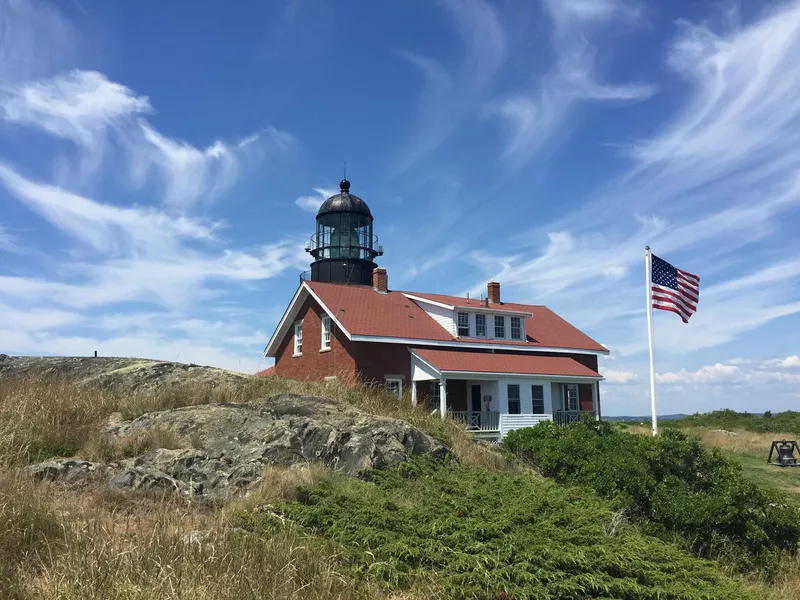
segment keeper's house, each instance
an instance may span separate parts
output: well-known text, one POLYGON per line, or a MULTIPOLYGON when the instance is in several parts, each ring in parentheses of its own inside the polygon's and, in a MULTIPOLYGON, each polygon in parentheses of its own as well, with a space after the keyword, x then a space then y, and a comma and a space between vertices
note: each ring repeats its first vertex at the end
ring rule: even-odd
POLYGON ((316 218, 317 229, 306 249, 314 257, 309 278, 306 273, 264 352, 275 359, 274 374, 291 378, 317 381, 335 377, 356 378, 385 385, 391 392, 462 421, 482 437, 503 437, 507 431, 552 419, 562 424, 577 419, 582 412, 600 416, 598 357, 608 350, 544 306, 502 302, 499 282, 489 281, 485 298, 466 298, 427 293, 389 290, 387 272, 373 261, 383 252, 372 232, 373 217, 365 202, 349 192, 350 182, 343 180, 340 192, 324 201, 316 218))

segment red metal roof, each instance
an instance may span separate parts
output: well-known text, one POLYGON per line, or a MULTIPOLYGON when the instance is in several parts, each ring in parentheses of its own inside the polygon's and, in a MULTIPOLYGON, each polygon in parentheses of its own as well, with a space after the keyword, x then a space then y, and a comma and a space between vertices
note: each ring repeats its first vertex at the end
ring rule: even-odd
POLYGON ((371 287, 306 281, 306 283, 322 301, 336 318, 351 335, 356 335, 451 341, 455 339, 414 302, 395 290, 379 294, 371 287))
POLYGON ((414 348, 413 352, 440 371, 451 372, 525 374, 538 375, 553 375, 567 377, 600 377, 599 373, 583 365, 571 357, 564 356, 552 357, 535 354, 509 354, 423 348, 414 348))
MULTIPOLYGON (((607 349, 544 306, 510 303, 490 304, 490 308, 533 313, 533 317, 526 318, 526 341, 498 340, 479 338, 454 337, 435 321, 413 301, 407 298, 399 290, 380 294, 370 287, 306 281, 308 285, 351 335, 406 338, 423 340, 493 344, 583 350, 607 353, 607 349)), ((450 305, 479 310, 482 305, 476 300, 467 303, 465 298, 442 295, 413 292, 404 292, 412 295, 450 305)))

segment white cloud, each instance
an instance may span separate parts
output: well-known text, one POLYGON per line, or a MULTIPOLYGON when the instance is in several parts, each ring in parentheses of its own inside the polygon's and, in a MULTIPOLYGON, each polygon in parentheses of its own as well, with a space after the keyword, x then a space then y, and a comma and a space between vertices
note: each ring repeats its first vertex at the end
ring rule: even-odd
POLYGON ((601 369, 601 374, 607 383, 616 384, 625 384, 635 380, 639 377, 636 373, 629 371, 605 369, 601 369))
POLYGON ((245 165, 260 162, 265 152, 287 153, 297 144, 289 133, 270 127, 231 144, 218 140, 205 148, 198 148, 187 142, 170 138, 159 132, 142 117, 153 110, 148 98, 143 96, 95 71, 74 70, 51 78, 0 87, 0 116, 6 121, 38 129, 54 136, 72 141, 81 150, 81 167, 76 181, 71 167, 62 168, 65 183, 80 185, 95 174, 108 156, 113 143, 119 145, 127 154, 127 170, 132 184, 142 187, 154 176, 163 186, 163 201, 173 207, 187 209, 201 200, 210 201, 218 199, 237 182, 245 165))
POLYGON ((790 150, 796 137, 796 124, 800 109, 795 100, 800 86, 800 66, 795 59, 800 45, 800 4, 787 2, 782 8, 751 26, 725 36, 716 34, 708 27, 681 22, 681 33, 673 44, 667 63, 694 88, 694 98, 684 114, 658 137, 635 147, 635 156, 647 164, 714 159, 724 165, 741 160, 753 160, 752 154, 768 146, 778 146, 790 150))
POLYGON ((316 213, 319 209, 322 203, 329 197, 337 193, 337 191, 332 188, 314 188, 315 196, 301 196, 295 199, 295 203, 298 207, 307 212, 316 213))
POLYGON ((739 367, 732 365, 718 364, 704 366, 697 370, 692 372, 683 369, 678 372, 656 373, 656 379, 657 383, 674 384, 709 383, 719 381, 730 381, 732 377, 739 371, 739 367))
POLYGON ((800 356, 796 355, 786 357, 785 359, 779 361, 778 365, 783 368, 800 368, 800 356))
POLYGON ((5 120, 38 128, 53 135, 71 140, 82 146, 91 147, 99 143, 98 137, 105 134, 106 129, 133 116, 151 112, 152 108, 147 96, 136 96, 128 87, 109 81, 103 74, 93 71, 75 71, 48 80, 27 82, 0 94, 0 109, 5 120))
POLYGON ((0 182, 18 199, 63 232, 85 243, 96 251, 114 254, 124 251, 157 255, 176 247, 180 240, 208 240, 212 238, 215 224, 206 224, 181 216, 173 217, 152 208, 138 208, 118 207, 101 203, 69 192, 59 187, 29 180, 0 160, 0 182))

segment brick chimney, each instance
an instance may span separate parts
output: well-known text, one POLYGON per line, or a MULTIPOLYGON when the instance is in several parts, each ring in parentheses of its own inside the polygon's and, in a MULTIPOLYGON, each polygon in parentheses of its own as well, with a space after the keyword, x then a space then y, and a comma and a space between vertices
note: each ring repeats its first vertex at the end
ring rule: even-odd
POLYGON ((490 303, 500 304, 500 283, 496 281, 492 280, 488 282, 487 289, 487 296, 490 303))
POLYGON ((388 278, 386 269, 381 267, 377 267, 373 269, 373 286, 376 291, 382 293, 387 293, 388 289, 388 278))

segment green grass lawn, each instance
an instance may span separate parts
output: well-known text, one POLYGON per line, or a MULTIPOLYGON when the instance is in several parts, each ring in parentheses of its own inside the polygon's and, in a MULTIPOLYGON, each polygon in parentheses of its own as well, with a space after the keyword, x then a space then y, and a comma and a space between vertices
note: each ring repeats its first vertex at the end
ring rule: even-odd
POLYGON ((749 478, 761 486, 774 488, 789 494, 793 501, 800 507, 800 467, 780 467, 768 464, 766 460, 768 449, 761 454, 737 452, 726 450, 722 450, 725 456, 738 462, 742 465, 745 473, 749 478))

